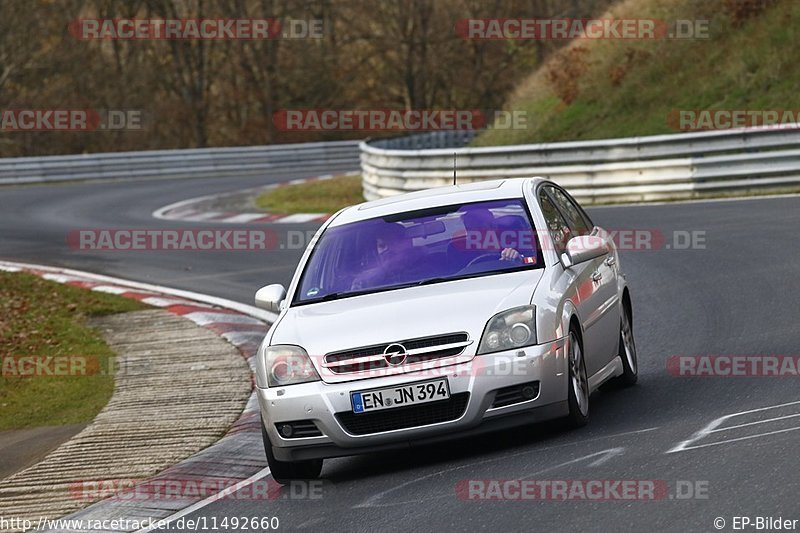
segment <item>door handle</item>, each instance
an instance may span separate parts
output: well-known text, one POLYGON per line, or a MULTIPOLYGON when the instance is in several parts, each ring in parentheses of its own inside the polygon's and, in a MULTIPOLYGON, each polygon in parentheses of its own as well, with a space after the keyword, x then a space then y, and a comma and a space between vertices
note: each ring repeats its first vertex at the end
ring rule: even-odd
POLYGON ((592 273, 591 277, 592 281, 597 282, 601 281, 602 279, 602 273, 598 271, 596 271, 592 273))
POLYGON ((605 265, 608 266, 613 266, 616 264, 616 260, 615 257, 611 256, 609 256, 604 262, 605 265))

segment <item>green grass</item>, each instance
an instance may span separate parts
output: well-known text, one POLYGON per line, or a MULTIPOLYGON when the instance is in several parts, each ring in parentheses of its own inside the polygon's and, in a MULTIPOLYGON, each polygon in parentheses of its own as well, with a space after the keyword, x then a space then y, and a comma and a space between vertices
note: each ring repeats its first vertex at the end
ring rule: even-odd
POLYGON ((578 95, 571 103, 564 103, 547 75, 548 69, 568 68, 569 56, 555 57, 521 83, 505 105, 506 109, 527 111, 528 127, 515 130, 489 130, 477 138, 473 144, 480 146, 623 137, 678 132, 668 124, 667 117, 672 110, 693 109, 800 109, 800 66, 792 51, 800 48, 800 3, 795 0, 779 0, 764 12, 735 27, 720 1, 674 0, 625 0, 611 11, 617 18, 704 19, 711 20, 708 40, 606 41, 585 41, 573 44, 587 48, 587 66, 577 74, 578 95), (623 73, 614 82, 611 76, 623 73))
POLYGON ((270 213, 281 214, 308 213, 319 213, 326 214, 333 213, 344 207, 364 202, 361 184, 361 175, 357 176, 338 176, 331 179, 284 186, 269 190, 256 198, 256 204, 261 208, 270 213))
POLYGON ((114 387, 113 353, 99 333, 86 325, 86 318, 148 308, 137 301, 44 280, 31 274, 0 272, 0 383, 0 430, 74 424, 91 421, 110 399, 114 387), (41 368, 32 375, 23 376, 32 366, 21 363, 21 357, 34 357, 43 362, 46 357, 56 357, 47 368, 61 375, 45 375, 41 368))

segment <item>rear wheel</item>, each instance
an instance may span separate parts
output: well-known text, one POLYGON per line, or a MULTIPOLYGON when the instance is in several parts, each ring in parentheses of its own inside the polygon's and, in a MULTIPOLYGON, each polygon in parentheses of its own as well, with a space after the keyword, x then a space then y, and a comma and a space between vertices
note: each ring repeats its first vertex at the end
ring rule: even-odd
POLYGON ((634 338, 632 321, 627 306, 623 306, 623 311, 621 317, 619 348, 619 356, 622 362, 623 370, 623 374, 614 380, 615 383, 622 387, 634 385, 638 379, 638 363, 637 352, 634 338))
POLYGON ((580 427, 587 424, 589 416, 589 386, 581 340, 576 327, 572 326, 569 333, 567 352, 568 374, 568 400, 569 412, 566 418, 568 425, 572 427, 580 427))
POLYGON ((262 421, 262 435, 267 461, 273 478, 280 484, 288 484, 292 481, 297 480, 304 480, 317 479, 320 475, 323 464, 323 459, 317 459, 293 462, 281 461, 276 459, 272 450, 272 446, 265 428, 262 421))

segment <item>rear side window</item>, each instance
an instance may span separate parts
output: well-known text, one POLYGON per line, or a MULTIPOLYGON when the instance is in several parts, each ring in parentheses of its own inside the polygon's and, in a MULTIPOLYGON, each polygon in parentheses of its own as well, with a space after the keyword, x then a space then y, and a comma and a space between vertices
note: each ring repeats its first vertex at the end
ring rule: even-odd
POLYGON ((571 231, 569 226, 561 214, 550 199, 550 198, 542 188, 539 193, 539 202, 551 237, 554 242, 555 250, 559 256, 565 251, 567 242, 571 236, 571 231))
POLYGON ((591 223, 579 207, 562 190, 549 186, 545 188, 552 196, 555 203, 565 218, 574 235, 579 236, 587 235, 591 233, 592 227, 591 223))

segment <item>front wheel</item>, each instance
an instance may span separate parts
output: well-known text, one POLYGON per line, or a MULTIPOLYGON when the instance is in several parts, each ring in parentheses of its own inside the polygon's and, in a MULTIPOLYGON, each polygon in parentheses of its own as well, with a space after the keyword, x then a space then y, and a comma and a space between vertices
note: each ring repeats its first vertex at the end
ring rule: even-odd
POLYGON ((567 352, 568 376, 568 402, 569 412, 565 420, 569 426, 577 428, 587 424, 589 416, 589 385, 580 337, 574 326, 569 331, 567 352))
POLYGON ((323 459, 317 459, 293 462, 281 461, 276 459, 272 450, 272 446, 265 428, 262 421, 262 437, 268 464, 273 478, 279 483, 285 485, 297 480, 306 480, 317 479, 321 472, 323 464, 323 459))

